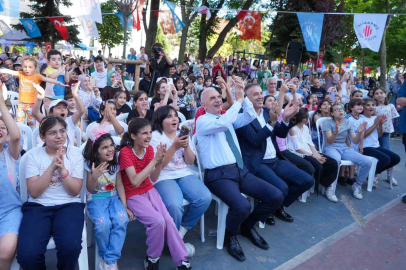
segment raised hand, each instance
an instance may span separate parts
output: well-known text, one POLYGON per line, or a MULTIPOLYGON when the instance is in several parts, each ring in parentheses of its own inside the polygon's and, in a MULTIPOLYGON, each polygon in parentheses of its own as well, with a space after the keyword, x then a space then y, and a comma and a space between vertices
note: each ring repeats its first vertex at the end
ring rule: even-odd
POLYGON ((299 109, 299 104, 297 101, 296 103, 292 105, 292 101, 289 101, 289 102, 285 108, 284 111, 283 116, 283 120, 286 122, 288 122, 290 119, 291 118, 298 113, 299 109))
POLYGON ((99 164, 96 168, 94 162, 92 165, 92 170, 91 172, 93 176, 97 179, 102 175, 110 170, 108 170, 109 164, 106 162, 101 162, 103 163, 99 164))
POLYGON ((278 113, 279 107, 277 103, 273 103, 271 106, 270 110, 269 115, 271 122, 276 122, 278 119, 278 113))
POLYGON ((386 115, 382 115, 381 119, 379 123, 379 125, 383 125, 387 119, 387 116, 386 115))
POLYGON ((279 90, 280 94, 281 93, 287 94, 285 93, 288 91, 288 87, 286 83, 283 81, 281 86, 279 90))
POLYGON ((365 122, 361 124, 358 126, 358 133, 361 133, 365 131, 367 124, 367 122, 365 122))
POLYGON ((57 154, 54 159, 55 160, 54 165, 56 166, 56 170, 57 170, 60 176, 63 176, 67 174, 68 172, 64 165, 64 158, 63 160, 64 148, 62 147, 58 150, 57 154))
POLYGON ((374 125, 377 126, 380 124, 381 120, 383 115, 379 115, 375 118, 374 123, 374 125))
POLYGON ((159 163, 163 162, 166 152, 166 144, 159 143, 161 144, 157 146, 157 152, 154 158, 155 159, 157 163, 159 163))
POLYGON ((238 100, 242 101, 244 98, 244 81, 243 83, 242 78, 235 76, 233 76, 233 78, 235 82, 235 95, 237 102, 238 100))
POLYGON ((72 91, 72 96, 74 97, 78 97, 78 91, 80 83, 81 82, 79 82, 75 84, 71 91, 72 91))
POLYGON ((339 122, 338 121, 334 122, 336 123, 335 130, 333 134, 336 135, 338 134, 339 130, 339 122))
POLYGON ((38 84, 33 83, 34 88, 36 89, 39 95, 37 96, 43 97, 39 99, 43 100, 45 97, 45 90, 38 84))

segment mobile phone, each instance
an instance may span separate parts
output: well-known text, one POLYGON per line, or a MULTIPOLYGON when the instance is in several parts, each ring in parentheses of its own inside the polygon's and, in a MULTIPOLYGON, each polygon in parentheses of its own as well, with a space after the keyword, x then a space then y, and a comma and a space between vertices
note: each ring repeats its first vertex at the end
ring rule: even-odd
POLYGON ((168 85, 171 84, 173 85, 173 78, 167 78, 167 83, 168 85))
POLYGON ((90 78, 90 82, 91 88, 94 88, 96 86, 96 82, 95 78, 91 76, 90 78))
POLYGON ((117 71, 115 74, 115 78, 116 80, 120 80, 121 78, 121 73, 120 75, 117 71))
POLYGON ((179 137, 188 136, 190 132, 190 129, 185 126, 182 126, 181 129, 179 137))
POLYGON ((335 92, 330 92, 330 97, 332 98, 332 102, 335 103, 336 99, 335 101, 335 92))

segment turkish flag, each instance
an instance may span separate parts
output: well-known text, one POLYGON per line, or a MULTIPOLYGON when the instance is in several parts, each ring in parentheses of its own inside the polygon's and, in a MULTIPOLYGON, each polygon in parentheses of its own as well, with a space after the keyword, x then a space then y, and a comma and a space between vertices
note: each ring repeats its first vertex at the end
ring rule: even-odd
POLYGON ((63 17, 48 17, 48 18, 54 26, 59 33, 61 37, 65 40, 68 40, 69 38, 68 31, 65 25, 65 23, 63 17))
MULTIPOLYGON (((137 0, 138 5, 137 9, 133 12, 133 28, 136 29, 137 29, 137 31, 141 30, 140 19, 141 21, 142 14, 144 3, 145 0, 141 0, 138 2, 137 0), (136 17, 135 19, 135 15, 134 13, 136 13, 136 17), (141 17, 140 15, 141 12, 141 17)), ((133 8, 135 8, 134 6, 133 8)))
POLYGON ((365 72, 369 74, 370 72, 370 67, 366 66, 364 68, 365 72))
POLYGON ((260 41, 261 41, 261 13, 258 11, 239 11, 237 16, 238 18, 239 25, 239 29, 242 33, 240 37, 241 40, 252 39, 256 39, 260 41))
POLYGON ((47 43, 42 44, 45 45, 47 48, 47 52, 51 50, 52 48, 52 43, 49 42, 47 43))

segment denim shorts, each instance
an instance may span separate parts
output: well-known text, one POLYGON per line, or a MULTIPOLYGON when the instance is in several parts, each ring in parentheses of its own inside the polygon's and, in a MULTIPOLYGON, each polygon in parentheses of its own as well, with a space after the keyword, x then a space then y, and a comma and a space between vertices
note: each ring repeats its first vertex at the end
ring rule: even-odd
POLYGON ((5 214, 4 216, 0 217, 0 237, 5 234, 8 233, 13 233, 17 235, 19 230, 20 225, 22 218, 22 214, 21 207, 18 207, 5 214))

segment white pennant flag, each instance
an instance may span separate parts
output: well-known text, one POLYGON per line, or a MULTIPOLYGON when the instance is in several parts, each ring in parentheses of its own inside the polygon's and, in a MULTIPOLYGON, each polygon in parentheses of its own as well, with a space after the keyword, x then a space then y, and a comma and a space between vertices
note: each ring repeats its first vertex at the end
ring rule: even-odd
POLYGON ((386 23, 388 15, 386 14, 355 14, 353 23, 354 29, 362 49, 363 48, 368 48, 375 52, 379 52, 379 50, 381 43, 386 23))
POLYGON ((100 1, 98 0, 79 0, 82 10, 83 17, 87 19, 88 20, 94 21, 98 23, 102 24, 102 17, 100 1))
POLYGON ((99 34, 95 21, 85 19, 84 17, 78 16, 79 21, 81 22, 82 28, 86 37, 95 37, 95 38, 99 37, 99 34))

